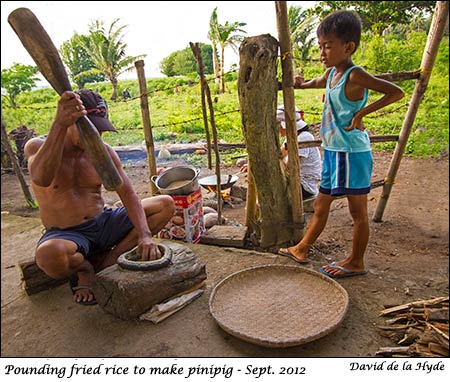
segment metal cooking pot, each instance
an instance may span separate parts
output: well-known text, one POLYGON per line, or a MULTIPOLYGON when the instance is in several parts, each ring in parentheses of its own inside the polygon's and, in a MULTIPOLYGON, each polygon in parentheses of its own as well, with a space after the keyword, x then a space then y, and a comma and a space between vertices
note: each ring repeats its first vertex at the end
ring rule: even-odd
MULTIPOLYGON (((199 184, 206 189, 210 191, 217 191, 217 176, 215 175, 211 175, 213 176, 209 176, 199 179, 199 184)), ((221 181, 221 185, 220 183, 221 190, 225 190, 233 186, 239 179, 240 178, 236 175, 230 175, 232 174, 226 175, 224 174, 220 176, 221 181)))
POLYGON ((199 170, 190 167, 184 166, 179 166, 167 169, 159 175, 155 175, 151 177, 152 181, 162 194, 175 195, 187 195, 199 189, 199 184, 197 178, 200 172, 199 170), (190 182, 180 187, 172 188, 174 187, 168 188, 171 184, 177 181, 184 181, 186 180, 190 182))

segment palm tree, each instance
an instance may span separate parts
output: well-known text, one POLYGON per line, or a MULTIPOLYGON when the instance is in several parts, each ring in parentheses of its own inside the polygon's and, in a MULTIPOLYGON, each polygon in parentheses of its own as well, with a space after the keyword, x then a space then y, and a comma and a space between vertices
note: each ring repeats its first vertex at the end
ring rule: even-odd
POLYGON ((219 61, 217 51, 217 46, 219 38, 218 36, 219 26, 217 14, 217 7, 215 7, 210 18, 210 28, 208 32, 208 37, 212 44, 213 67, 214 76, 215 78, 215 82, 218 83, 219 79, 219 72, 220 68, 219 65, 219 61))
POLYGON ((71 39, 63 43, 59 49, 62 59, 68 70, 73 82, 78 86, 78 89, 83 89, 85 84, 89 82, 97 82, 104 81, 105 78, 103 74, 93 74, 85 75, 84 73, 88 72, 95 67, 89 55, 84 46, 88 43, 88 36, 76 34, 71 39))
POLYGON ((123 41, 123 31, 126 26, 117 26, 119 19, 115 19, 112 23, 108 31, 105 30, 103 22, 98 20, 91 23, 89 27, 89 38, 85 46, 95 66, 97 72, 103 73, 112 84, 113 92, 111 96, 111 100, 117 100, 117 91, 118 77, 125 72, 134 69, 134 62, 146 56, 145 55, 135 56, 125 56, 125 49, 127 46, 123 41))
POLYGON ((294 58, 302 60, 307 60, 311 59, 311 51, 315 40, 314 31, 317 23, 316 16, 308 9, 304 10, 300 7, 290 6, 288 12, 288 20, 289 28, 293 50, 294 58))
POLYGON ((236 52, 239 44, 246 37, 238 33, 248 33, 244 30, 240 28, 246 25, 246 23, 240 22, 235 22, 229 23, 228 21, 223 25, 219 24, 217 16, 217 6, 213 11, 210 20, 210 29, 208 33, 208 38, 211 40, 213 48, 213 56, 216 51, 217 43, 221 49, 220 69, 221 75, 221 92, 224 93, 225 91, 224 51, 227 46, 231 46, 236 52))

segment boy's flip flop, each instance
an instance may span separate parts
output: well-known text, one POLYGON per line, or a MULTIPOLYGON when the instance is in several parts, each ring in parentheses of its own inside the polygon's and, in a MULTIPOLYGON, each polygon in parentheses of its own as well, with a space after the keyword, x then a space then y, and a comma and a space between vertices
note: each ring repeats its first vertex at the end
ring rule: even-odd
POLYGON ((352 271, 344 267, 337 265, 336 266, 334 262, 330 264, 329 263, 328 267, 339 270, 343 272, 342 274, 332 274, 324 270, 322 266, 320 269, 320 272, 325 275, 331 278, 342 278, 361 275, 365 275, 369 272, 366 270, 358 272, 352 271))
POLYGON ((307 259, 302 260, 297 258, 290 252, 288 248, 281 248, 278 250, 278 254, 288 257, 293 260, 301 264, 307 264, 311 261, 307 259))

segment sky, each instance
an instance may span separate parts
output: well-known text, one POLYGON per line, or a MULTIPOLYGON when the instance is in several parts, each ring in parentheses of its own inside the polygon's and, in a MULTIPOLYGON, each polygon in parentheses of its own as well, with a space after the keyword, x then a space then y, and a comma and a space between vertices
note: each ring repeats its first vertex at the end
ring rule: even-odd
MULTIPOLYGON (((218 20, 221 24, 238 21, 248 23, 243 29, 247 31, 247 36, 254 36, 268 33, 278 39, 275 6, 275 1, 150 1, 121 1, 115 2, 85 1, 1 1, 1 69, 7 69, 15 63, 35 65, 34 61, 24 47, 7 20, 8 16, 13 10, 23 7, 31 9, 58 49, 62 43, 70 39, 75 33, 88 35, 88 25, 95 20, 102 20, 108 28, 116 18, 120 18, 119 25, 128 25, 124 30, 124 42, 128 45, 125 52, 127 56, 147 55, 144 59, 146 78, 163 77, 159 70, 160 61, 173 52, 189 47, 189 42, 200 42, 210 44, 207 34, 209 27, 209 20, 214 7, 217 7, 218 20)), ((239 57, 231 48, 225 51, 225 66, 227 71, 231 64, 239 64, 239 57)), ((288 1, 286 5, 300 6, 304 9, 313 5, 316 1, 288 1)), ((120 76, 119 80, 137 78, 135 71, 120 76)))

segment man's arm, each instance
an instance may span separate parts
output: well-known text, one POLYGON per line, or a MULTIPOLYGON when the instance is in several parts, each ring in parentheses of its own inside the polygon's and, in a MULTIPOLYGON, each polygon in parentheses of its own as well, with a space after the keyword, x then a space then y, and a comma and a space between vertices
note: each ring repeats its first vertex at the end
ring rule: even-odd
POLYGON ((41 187, 48 187, 51 183, 61 163, 63 154, 65 137, 68 127, 75 124, 76 121, 86 113, 85 109, 77 94, 68 91, 63 93, 59 101, 56 115, 47 137, 44 142, 38 138, 28 141, 24 148, 24 152, 28 162, 31 179, 35 184, 41 187))
POLYGON ((118 194, 127 212, 127 214, 133 224, 138 236, 138 245, 141 255, 141 260, 155 260, 162 257, 156 242, 152 238, 152 234, 149 228, 146 216, 140 200, 133 188, 127 175, 123 168, 117 153, 107 144, 108 153, 109 152, 123 182, 121 187, 117 191, 118 194))

